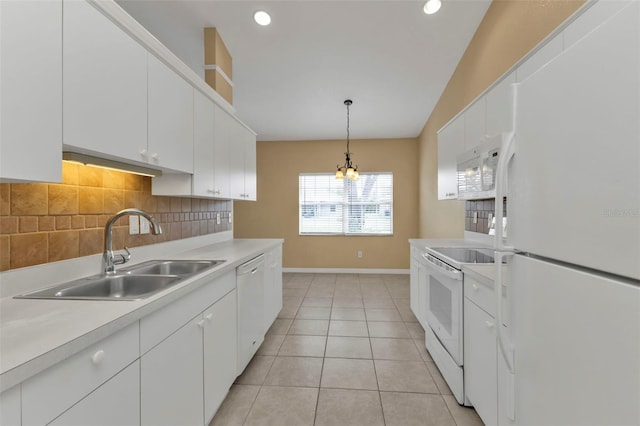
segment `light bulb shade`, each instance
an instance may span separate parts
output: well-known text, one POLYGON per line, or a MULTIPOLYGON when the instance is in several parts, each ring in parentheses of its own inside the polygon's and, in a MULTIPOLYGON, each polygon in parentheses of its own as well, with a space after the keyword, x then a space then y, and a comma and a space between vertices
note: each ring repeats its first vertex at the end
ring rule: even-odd
POLYGON ((356 170, 354 170, 354 172, 352 176, 353 181, 354 180, 357 180, 359 177, 359 172, 356 170))
POLYGON ((344 175, 341 169, 338 169, 336 172, 336 179, 343 179, 344 177, 344 175))
POLYGON ((441 0, 427 0, 423 8, 425 14, 433 14, 437 12, 440 9, 441 5, 441 0))
POLYGON ((355 171, 354 170, 352 167, 348 167, 346 171, 346 175, 348 178, 352 178, 352 175, 353 177, 355 171))

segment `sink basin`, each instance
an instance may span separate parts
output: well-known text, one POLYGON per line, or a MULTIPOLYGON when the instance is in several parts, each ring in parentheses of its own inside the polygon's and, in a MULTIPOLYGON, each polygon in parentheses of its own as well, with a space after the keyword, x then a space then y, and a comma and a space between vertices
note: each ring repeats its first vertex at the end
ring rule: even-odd
POLYGON ((24 294, 16 297, 30 299, 101 300, 138 300, 146 298, 158 292, 166 289, 185 279, 177 275, 138 275, 118 274, 111 276, 98 276, 85 278, 69 282, 53 287, 24 294))
POLYGON ((151 260, 120 271, 129 274, 174 275, 187 276, 201 272, 205 270, 216 266, 224 262, 224 260, 151 260))

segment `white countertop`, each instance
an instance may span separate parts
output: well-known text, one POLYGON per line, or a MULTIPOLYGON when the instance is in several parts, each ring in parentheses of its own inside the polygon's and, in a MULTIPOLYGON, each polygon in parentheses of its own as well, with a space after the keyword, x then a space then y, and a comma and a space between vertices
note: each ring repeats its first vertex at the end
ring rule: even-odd
MULTIPOLYGON (((165 243, 154 245, 162 248, 139 250, 146 255, 137 257, 134 250, 132 265, 154 258, 158 259, 225 260, 223 264, 192 277, 169 289, 146 299, 137 301, 42 300, 36 299, 15 299, 8 295, 0 300, 0 391, 4 391, 66 358, 97 342, 143 317, 209 282, 214 278, 228 272, 258 254, 283 243, 283 239, 236 239, 210 244, 201 244, 206 240, 194 238, 192 246, 185 250, 185 241, 178 244, 165 243)), ((29 276, 29 271, 20 271, 2 276, 2 284, 17 288, 16 281, 29 276)), ((51 274, 60 277, 60 265, 39 266, 39 277, 49 268, 56 271, 51 274)), ((34 284, 25 279, 24 291, 32 290, 34 284)), ((55 280, 47 283, 41 283, 40 288, 51 286, 61 281, 55 280)), ((78 278, 70 273, 68 280, 78 278)))
POLYGON ((436 247, 459 248, 486 248, 490 249, 493 248, 491 245, 485 242, 466 239, 409 239, 409 243, 413 246, 417 248, 421 249, 425 247, 436 247))

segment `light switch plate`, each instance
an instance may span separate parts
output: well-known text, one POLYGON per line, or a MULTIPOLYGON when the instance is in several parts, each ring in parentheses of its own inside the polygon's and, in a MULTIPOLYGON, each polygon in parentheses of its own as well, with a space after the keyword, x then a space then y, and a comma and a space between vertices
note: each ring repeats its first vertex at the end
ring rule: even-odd
POLYGON ((130 215, 129 218, 129 234, 132 235, 138 234, 140 233, 139 226, 139 216, 135 215, 130 215))
POLYGON ((149 234, 150 232, 150 222, 145 218, 141 216, 139 217, 140 225, 140 234, 149 234))

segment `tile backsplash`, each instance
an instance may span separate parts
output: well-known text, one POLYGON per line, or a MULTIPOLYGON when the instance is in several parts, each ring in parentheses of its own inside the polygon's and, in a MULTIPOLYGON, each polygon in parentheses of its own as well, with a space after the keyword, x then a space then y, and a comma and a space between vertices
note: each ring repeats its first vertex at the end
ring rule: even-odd
POLYGON ((35 265, 99 253, 103 252, 104 238, 104 225, 113 214, 125 208, 139 208, 153 215, 160 223, 163 229, 163 235, 128 235, 128 216, 120 219, 113 228, 113 248, 119 250, 125 246, 132 247, 231 230, 233 226, 229 223, 232 201, 174 197, 151 196, 151 178, 128 173, 69 163, 63 165, 63 180, 61 184, 23 183, 19 184, 0 184, 0 271, 35 265), (217 214, 221 216, 220 224, 215 223, 217 214))
MULTIPOLYGON (((465 230, 475 232, 488 234, 490 225, 489 216, 495 217, 495 199, 487 199, 485 200, 474 200, 466 201, 465 206, 465 230), (477 223, 474 223, 474 215, 477 211, 477 223)), ((506 218, 507 212, 507 202, 505 197, 504 202, 504 213, 506 218)))

